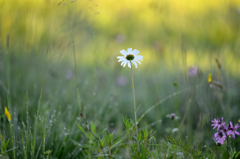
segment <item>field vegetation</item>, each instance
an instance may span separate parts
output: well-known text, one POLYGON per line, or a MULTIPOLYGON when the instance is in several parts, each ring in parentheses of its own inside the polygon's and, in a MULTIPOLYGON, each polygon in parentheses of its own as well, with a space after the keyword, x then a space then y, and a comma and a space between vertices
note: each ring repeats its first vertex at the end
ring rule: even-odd
POLYGON ((62 158, 143 158, 163 158, 170 159, 177 158, 181 159, 186 158, 240 158, 240 138, 237 129, 240 119, 240 0, 210 0, 206 1, 172 0, 165 1, 153 0, 124 0, 120 1, 108 0, 40 0, 36 1, 24 0, 5 1, 0 0, 0 158, 7 159, 47 158, 51 159, 62 158), (137 49, 144 58, 137 68, 122 67, 117 58, 123 55, 119 52, 128 48, 137 49), (132 82, 133 75, 134 87, 132 82))

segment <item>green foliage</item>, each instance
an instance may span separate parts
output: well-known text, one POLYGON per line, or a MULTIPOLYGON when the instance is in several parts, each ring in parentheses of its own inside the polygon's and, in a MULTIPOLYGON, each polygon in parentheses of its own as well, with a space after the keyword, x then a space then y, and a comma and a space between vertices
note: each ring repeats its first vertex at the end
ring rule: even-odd
POLYGON ((136 127, 134 123, 131 119, 129 119, 126 117, 122 116, 125 127, 126 133, 127 133, 128 139, 126 142, 128 143, 130 150, 130 154, 131 158, 139 158, 143 159, 146 158, 150 158, 152 157, 151 152, 152 151, 150 146, 148 145, 155 143, 155 138, 152 133, 152 130, 148 131, 149 130, 145 129, 139 132, 139 133, 136 137, 135 127, 136 127), (139 143, 139 149, 138 151, 137 140, 139 143))
POLYGON ((201 150, 197 147, 192 145, 192 143, 190 143, 186 138, 186 141, 184 141, 180 138, 176 136, 177 137, 166 136, 165 138, 167 142, 168 142, 173 145, 177 146, 177 149, 181 150, 179 151, 181 152, 188 158, 193 158, 191 159, 198 158, 203 158, 202 155, 202 154, 201 150))
POLYGON ((7 142, 1 134, 0 135, 0 142, 1 140, 0 145, 1 149, 1 153, 3 156, 6 155, 7 149, 8 144, 10 140, 8 138, 7 142))
MULTIPOLYGON (((86 69, 86 72, 82 72, 85 78, 91 80, 86 81, 82 79, 79 83, 79 93, 83 109, 84 119, 79 113, 79 105, 77 92, 73 97, 72 92, 76 92, 75 85, 75 81, 66 79, 57 80, 51 74, 43 76, 40 72, 44 72, 48 68, 40 67, 35 67, 33 64, 40 66, 44 61, 38 60, 37 55, 31 62, 33 67, 39 73, 33 72, 29 75, 33 80, 28 79, 30 83, 27 92, 25 86, 20 85, 25 80, 16 80, 21 78, 22 74, 26 74, 27 67, 23 66, 22 72, 18 74, 18 69, 12 66, 11 71, 14 72, 16 78, 11 80, 12 90, 11 101, 9 110, 12 116, 13 121, 12 125, 14 142, 11 141, 11 135, 10 125, 5 116, 1 120, 2 131, 5 131, 5 140, 10 139, 6 150, 9 156, 13 157, 13 143, 15 143, 16 154, 21 154, 16 158, 31 158, 34 146, 34 155, 36 158, 41 156, 50 157, 55 157, 68 156, 67 158, 79 157, 88 158, 96 157, 109 158, 125 157, 140 158, 156 158, 160 157, 165 158, 177 156, 188 156, 193 157, 198 155, 189 148, 193 145, 196 138, 199 146, 204 145, 211 146, 214 142, 206 139, 212 138, 214 133, 209 125, 209 121, 216 116, 212 114, 222 115, 221 109, 223 105, 218 100, 226 101, 227 97, 216 98, 214 94, 220 94, 225 95, 225 92, 216 88, 209 88, 208 85, 201 85, 203 81, 207 81, 206 76, 195 79, 189 79, 192 88, 183 89, 182 85, 178 84, 179 93, 170 93, 175 91, 175 87, 164 87, 164 85, 172 85, 173 82, 168 80, 161 81, 160 75, 153 76, 158 80, 150 84, 156 85, 156 88, 161 88, 161 93, 165 93, 169 94, 146 108, 147 104, 155 100, 150 92, 153 88, 149 86, 144 86, 144 81, 149 80, 149 77, 142 77, 146 79, 137 78, 143 76, 136 73, 136 86, 142 85, 142 88, 136 87, 136 91, 137 103, 141 103, 141 107, 139 106, 137 113, 141 115, 139 119, 139 135, 136 134, 136 126, 133 120, 132 111, 129 111, 128 103, 132 103, 130 87, 123 93, 124 87, 119 87, 111 88, 115 83, 116 77, 105 81, 111 72, 106 72, 101 70, 95 71, 86 69), (170 127, 172 120, 168 114, 172 113, 176 104, 179 105, 178 113, 179 119, 173 122, 170 131, 174 132, 174 135, 178 135, 180 139, 187 135, 189 139, 187 143, 177 139, 174 144, 165 142, 161 142, 162 136, 165 132, 166 128, 170 127), (40 91, 43 85, 38 85, 34 86, 35 80, 45 78, 41 83, 46 86, 43 88, 41 102, 40 101, 40 91), (143 89, 144 99, 137 91, 143 89), (97 72, 93 81, 92 76, 94 76, 88 72, 97 72), (201 104, 201 100, 207 103, 208 107, 201 104), (23 108, 21 110, 13 106, 18 105, 23 108), (52 150, 49 155, 45 154, 48 150, 52 150), (182 129, 179 129, 179 123, 182 123, 182 129), (97 95, 92 96, 93 89, 97 95), (137 142, 139 142, 139 150, 137 147, 137 142), (62 93, 63 89, 68 93, 62 93), (185 114, 184 123, 182 120, 185 114), (182 111, 187 109, 189 105, 188 111, 182 111), (123 122, 121 122, 121 115, 123 122)), ((60 65, 51 64, 45 61, 49 68, 61 69, 64 72, 56 71, 62 78, 69 67, 66 63, 65 68, 60 65)), ((236 118, 238 114, 235 114, 237 107, 231 106, 223 113, 230 113, 232 118, 236 118)), ((14 59, 19 56, 12 54, 12 60, 17 61, 14 65, 20 65, 28 60, 24 58, 14 59)), ((210 158, 216 154, 211 148, 211 151, 200 151, 201 155, 210 158)), ((229 94, 233 98, 229 102, 237 104, 237 94, 234 94, 235 91, 233 87, 229 94)), ((0 91, 2 95, 1 103, 7 103, 6 96, 3 89, 0 91)), ((238 146, 236 141, 233 139, 231 145, 238 150, 238 146)), ((168 79, 175 78, 170 73, 168 79)), ((2 113, 4 113, 4 107, 1 107, 2 113)))
POLYGON ((127 117, 122 116, 122 117, 124 124, 125 130, 126 130, 129 141, 131 141, 134 136, 134 135, 136 131, 135 130, 136 128, 134 123, 132 119, 128 119, 127 117))
MULTIPOLYGON (((1 157, 22 159, 33 158, 63 158, 67 159, 78 158, 143 158, 205 158, 212 159, 216 158, 216 146, 212 138, 214 133, 210 125, 212 118, 223 118, 236 123, 239 116, 239 107, 240 103, 239 92, 239 27, 239 1, 233 0, 228 2, 211 0, 207 5, 201 1, 182 1, 176 4, 173 0, 167 1, 149 0, 143 1, 122 1, 116 6, 113 1, 105 0, 100 2, 94 1, 55 0, 47 1, 36 1, 18 0, 13 3, 9 1, 0 1, 0 17, 1 21, 0 34, 0 129, 1 137, 0 141, 1 157), (116 59, 120 49, 131 47, 138 49, 144 57, 144 61, 138 68, 133 70, 135 87, 131 86, 130 70, 121 68, 116 59), (197 76, 188 76, 188 68, 192 65, 196 65, 198 69, 197 76), (132 96, 131 87, 136 93, 136 110, 131 110, 132 96), (12 116, 12 122, 8 121, 3 112, 6 105, 12 116), (179 116, 178 120, 172 122, 170 114, 174 112, 179 116), (208 85, 207 78, 207 73, 212 73, 212 83, 208 85), (134 119, 134 112, 138 117, 138 135, 134 119), (163 138, 167 131, 170 136, 163 138), (187 135, 188 139, 184 140, 187 135)), ((230 158, 239 158, 240 154, 239 136, 231 140, 230 158)), ((226 145, 220 147, 221 157, 226 158, 226 145)))
POLYGON ((238 153, 236 150, 237 149, 231 148, 229 153, 230 157, 229 155, 230 159, 235 159, 239 158, 240 154, 240 150, 238 153))

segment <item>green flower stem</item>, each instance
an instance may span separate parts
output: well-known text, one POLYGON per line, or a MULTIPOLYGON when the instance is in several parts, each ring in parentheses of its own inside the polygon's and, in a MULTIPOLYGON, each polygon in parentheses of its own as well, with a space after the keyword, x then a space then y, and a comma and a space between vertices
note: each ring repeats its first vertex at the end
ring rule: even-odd
POLYGON ((226 141, 227 139, 227 159, 229 159, 229 149, 228 145, 229 141, 228 140, 228 135, 226 141))
POLYGON ((220 159, 220 155, 219 146, 218 147, 218 159, 220 159))
MULTIPOLYGON (((13 148, 13 158, 16 159, 15 150, 15 143, 13 135, 12 124, 11 120, 9 121, 10 125, 10 129, 12 142, 13 148)), ((7 95, 7 100, 8 106, 7 106, 9 111, 10 111, 9 104, 9 98, 7 95)))
MULTIPOLYGON (((131 67, 131 71, 132 85, 133 94, 134 106, 134 112, 135 118, 136 130, 137 138, 138 136, 138 126, 137 117, 136 110, 137 112, 136 108, 135 95, 134 83, 133 76, 132 67, 132 63, 130 60, 131 67)), ((139 157, 139 142, 137 139, 138 151, 138 159, 139 157)))

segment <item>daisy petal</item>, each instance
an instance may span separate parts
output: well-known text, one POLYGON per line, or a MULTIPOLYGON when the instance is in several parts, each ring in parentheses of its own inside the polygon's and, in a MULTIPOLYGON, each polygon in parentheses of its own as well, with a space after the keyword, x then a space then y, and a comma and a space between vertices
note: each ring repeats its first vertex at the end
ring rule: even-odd
POLYGON ((124 57, 119 57, 118 61, 119 60, 124 59, 124 57))
POLYGON ((128 54, 124 49, 119 52, 125 56, 128 54))
POLYGON ((137 55, 134 57, 142 61, 143 60, 143 56, 139 55, 137 55))
POLYGON ((118 62, 125 61, 123 59, 119 59, 118 62))
POLYGON ((128 50, 128 54, 132 54, 132 48, 128 48, 127 52, 128 50))
POLYGON ((128 67, 132 68, 131 67, 130 61, 128 61, 128 62, 128 67))
POLYGON ((119 56, 116 58, 126 58, 123 56, 119 56))
POLYGON ((136 55, 140 52, 138 50, 134 49, 132 52, 133 55, 136 55))
POLYGON ((128 62, 126 61, 125 60, 123 67, 125 67, 128 62))
POLYGON ((125 59, 125 57, 121 57, 123 58, 120 58, 118 62, 124 61, 125 59))
POLYGON ((137 69, 137 64, 134 60, 132 61, 131 61, 135 66, 137 69))
POLYGON ((136 59, 135 61, 139 63, 140 64, 142 63, 136 59))
POLYGON ((138 63, 141 64, 140 60, 141 61, 143 60, 143 56, 137 54, 140 52, 136 49, 132 50, 132 48, 127 48, 129 49, 125 50, 124 49, 119 52, 124 56, 118 56, 117 58, 119 63, 120 61, 121 65, 121 66, 125 67, 127 64, 129 68, 132 68, 134 64, 137 69, 137 65, 138 63), (128 55, 130 55, 128 59, 127 58, 128 55), (132 61, 130 57, 132 56, 132 61))

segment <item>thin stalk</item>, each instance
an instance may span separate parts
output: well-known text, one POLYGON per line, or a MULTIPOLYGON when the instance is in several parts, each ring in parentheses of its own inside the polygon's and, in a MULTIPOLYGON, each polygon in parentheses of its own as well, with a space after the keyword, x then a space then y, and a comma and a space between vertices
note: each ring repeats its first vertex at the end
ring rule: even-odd
POLYGON ((37 130, 38 120, 39 108, 41 104, 42 90, 44 89, 41 89, 40 98, 39 97, 38 107, 37 114, 34 127, 34 135, 33 139, 31 135, 31 141, 33 141, 31 149, 31 158, 35 158, 34 155, 35 148, 36 138, 36 134, 37 130))
MULTIPOLYGON (((44 125, 46 126, 44 126, 44 130, 43 143, 43 150, 44 156, 46 152, 45 148, 46 138, 46 127, 47 119, 47 115, 46 117, 44 125)), ((47 158, 48 158, 48 157, 47 156, 47 158)))
POLYGON ((196 89, 194 90, 193 91, 190 96, 187 107, 184 114, 183 118, 180 124, 180 126, 179 133, 181 137, 181 134, 184 122, 186 116, 188 112, 192 101, 193 95, 196 91, 196 89))
POLYGON ((6 54, 7 60, 7 86, 8 92, 7 93, 10 97, 10 67, 9 52, 9 33, 7 36, 7 50, 6 54))
POLYGON ((140 122, 141 121, 144 116, 145 118, 145 115, 151 111, 153 109, 162 103, 171 98, 177 95, 190 90, 193 89, 189 87, 189 88, 186 89, 178 92, 176 92, 172 94, 171 94, 164 98, 160 100, 152 106, 140 116, 140 118, 138 122, 140 122))
POLYGON ((184 116, 180 124, 179 132, 179 136, 181 136, 181 133, 183 126, 185 118, 190 106, 193 96, 196 92, 199 87, 201 87, 205 80, 205 78, 203 78, 203 80, 199 83, 201 84, 199 84, 194 87, 193 86, 193 91, 191 93, 188 103, 186 110, 184 114, 184 116))
POLYGON ((82 112, 82 110, 80 96, 78 83, 77 74, 77 70, 76 57, 75 48, 75 44, 73 35, 73 31, 72 27, 73 29, 72 25, 70 25, 71 24, 74 24, 72 23, 71 23, 70 18, 71 20, 70 16, 71 16, 69 4, 68 2, 68 9, 69 17, 69 27, 71 31, 72 47, 74 58, 74 63, 75 77, 76 87, 78 102, 79 107, 80 111, 81 114, 82 112))
MULTIPOLYGON (((91 159, 91 148, 88 148, 88 159, 91 159)), ((89 138, 88 143, 89 146, 91 142, 91 138, 89 138)))
MULTIPOLYGON (((131 71, 132 85, 133 94, 134 106, 134 113, 135 117, 136 131, 137 138, 138 138, 138 125, 137 127, 138 123, 137 118, 137 113, 135 112, 137 112, 136 108, 135 95, 134 83, 133 76, 132 67, 132 63, 130 60, 131 67, 131 71)), ((139 142, 137 139, 138 150, 138 159, 139 157, 139 142)))
POLYGON ((78 101, 79 109, 80 109, 80 113, 82 113, 82 110, 80 96, 79 89, 77 75, 77 71, 76 58, 75 47, 73 37, 72 35, 72 43, 74 58, 74 64, 75 76, 76 88, 78 101))
MULTIPOLYGON (((1 152, 2 155, 4 155, 2 142, 0 142, 1 152)), ((2 136, 0 137, 3 137, 3 141, 4 143, 4 138, 6 137, 2 136)), ((1 133, 0 136, 2 134, 2 130, 0 131, 1 133)))
MULTIPOLYGON (((175 114, 178 114, 178 108, 179 102, 178 93, 175 97, 175 114)), ((177 94, 178 90, 178 82, 176 83, 174 83, 175 91, 177 94)), ((178 127, 180 127, 180 124, 178 119, 176 122, 178 127)), ((179 80, 178 79, 178 81, 179 81, 179 80)))
POLYGON ((182 54, 183 65, 184 71, 185 82, 188 83, 188 78, 186 70, 188 69, 186 69, 187 65, 187 61, 186 63, 187 56, 186 49, 184 41, 184 36, 182 33, 182 42, 181 46, 182 54))
POLYGON ((28 118, 29 114, 28 107, 28 86, 26 89, 26 104, 27 118, 27 132, 29 129, 29 122, 28 118))
POLYGON ((229 147, 228 146, 229 142, 228 139, 228 135, 227 137, 227 159, 229 159, 229 147))
POLYGON ((218 159, 220 159, 220 155, 219 146, 218 147, 218 159))
MULTIPOLYGON (((9 121, 10 125, 11 136, 12 140, 13 150, 13 158, 16 159, 15 150, 15 144, 13 134, 12 125, 11 121, 9 121)), ((8 109, 10 112, 9 105, 9 101, 7 96, 7 102, 8 100, 7 104, 8 102, 8 109)))
MULTIPOLYGON (((10 104, 9 103, 11 102, 10 95, 10 89, 11 91, 10 84, 10 66, 9 51, 9 33, 7 36, 7 50, 6 54, 7 60, 7 87, 8 91, 7 92, 8 96, 7 99, 8 105, 8 109, 10 112, 9 106, 10 104)), ((10 123, 11 137, 12 137, 13 151, 14 159, 16 158, 15 151, 15 143, 13 139, 13 134, 11 121, 9 121, 10 123)))
MULTIPOLYGON (((26 140, 25 143, 26 141, 25 146, 25 151, 28 152, 29 144, 29 138, 30 140, 29 134, 29 130, 30 130, 28 117, 29 117, 28 102, 28 86, 26 89, 26 105, 27 119, 27 128, 25 136, 26 140)), ((27 155, 25 156, 26 158, 24 159, 27 159, 27 155)))
MULTIPOLYGON (((175 100, 175 114, 179 113, 178 112, 178 95, 176 95, 175 100)), ((177 84, 173 86, 175 86, 175 92, 177 93, 178 92, 178 88, 177 84)))
POLYGON ((24 159, 27 159, 27 153, 25 144, 24 139, 23 130, 21 130, 22 138, 23 149, 24 155, 24 159))

